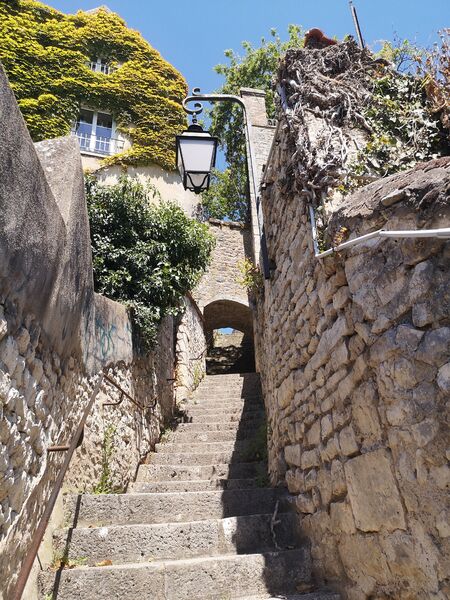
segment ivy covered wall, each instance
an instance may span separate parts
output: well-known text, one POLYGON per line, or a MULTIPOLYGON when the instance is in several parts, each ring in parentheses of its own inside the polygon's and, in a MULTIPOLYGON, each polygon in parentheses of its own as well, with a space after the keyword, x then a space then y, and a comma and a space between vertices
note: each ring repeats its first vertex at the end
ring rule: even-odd
POLYGON ((138 165, 153 162, 167 169, 175 168, 175 151, 174 136, 183 129, 186 121, 181 102, 186 95, 187 85, 181 74, 171 65, 136 31, 129 29, 118 15, 101 9, 96 12, 79 12, 74 15, 66 15, 34 0, 1 0, 0 5, 0 59, 6 71, 31 134, 35 141, 67 135, 78 115, 80 105, 112 113, 120 131, 132 138, 133 144, 129 150, 104 160, 109 163, 138 165), (113 69, 108 75, 90 70, 89 62, 104 57, 113 69))

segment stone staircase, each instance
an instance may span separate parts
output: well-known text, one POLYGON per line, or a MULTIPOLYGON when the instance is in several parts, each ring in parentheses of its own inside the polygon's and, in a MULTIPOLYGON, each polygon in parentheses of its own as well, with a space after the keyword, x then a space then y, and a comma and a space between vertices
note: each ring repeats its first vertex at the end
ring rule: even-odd
POLYGON ((126 494, 68 496, 65 500, 68 528, 54 532, 54 551, 63 556, 67 567, 56 572, 42 572, 40 582, 41 598, 59 600, 111 599, 130 600, 208 600, 288 598, 292 600, 337 600, 339 596, 329 591, 315 591, 312 581, 309 547, 298 543, 297 520, 292 512, 284 490, 265 487, 265 463, 256 461, 260 449, 254 440, 260 439, 264 416, 257 374, 207 376, 190 402, 186 403, 184 421, 157 446, 148 463, 139 467, 136 481, 126 494))

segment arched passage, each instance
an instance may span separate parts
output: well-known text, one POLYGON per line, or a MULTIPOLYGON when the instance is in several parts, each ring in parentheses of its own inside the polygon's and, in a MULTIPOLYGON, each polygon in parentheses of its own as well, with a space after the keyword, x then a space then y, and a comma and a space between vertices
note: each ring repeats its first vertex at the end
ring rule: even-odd
POLYGON ((208 343, 208 351, 206 363, 207 374, 254 372, 255 368, 252 313, 249 307, 239 302, 225 299, 218 299, 205 306, 203 314, 206 339, 208 343), (232 335, 223 335, 224 328, 228 330, 232 335), (242 332, 241 337, 236 332, 242 332))

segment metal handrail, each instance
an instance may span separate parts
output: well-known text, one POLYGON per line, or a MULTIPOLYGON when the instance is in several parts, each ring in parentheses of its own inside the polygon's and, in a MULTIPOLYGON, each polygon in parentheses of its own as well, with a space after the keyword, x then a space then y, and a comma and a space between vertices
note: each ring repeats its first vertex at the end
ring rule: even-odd
POLYGON ((20 571, 19 576, 13 591, 12 600, 21 600, 23 592, 43 538, 52 513, 64 479, 74 452, 78 444, 79 439, 82 435, 85 423, 94 403, 103 380, 103 374, 100 374, 98 381, 94 388, 89 401, 84 411, 74 436, 70 444, 61 469, 55 481, 53 489, 36 531, 34 533, 30 549, 25 557, 20 571))
MULTIPOLYGON (((21 600, 25 587, 47 527, 58 496, 62 487, 63 481, 75 451, 80 444, 84 435, 84 426, 94 404, 102 383, 105 381, 116 388, 122 393, 119 402, 111 403, 104 403, 103 406, 108 405, 115 406, 122 403, 124 396, 143 412, 146 408, 126 392, 117 382, 104 372, 102 372, 93 390, 88 403, 84 411, 75 433, 69 445, 57 445, 48 447, 47 452, 67 452, 62 466, 54 483, 54 487, 37 528, 34 533, 30 548, 22 564, 18 579, 13 590, 13 594, 10 600, 21 600)), ((153 410, 157 402, 157 396, 154 402, 149 408, 153 410)))
POLYGON ((147 408, 153 409, 156 405, 157 401, 157 396, 152 405, 147 406, 147 407, 140 403, 131 396, 115 381, 109 376, 105 374, 103 376, 105 381, 111 385, 121 392, 120 398, 118 402, 107 402, 103 403, 103 406, 116 406, 122 403, 124 397, 127 397, 130 401, 132 403, 138 408, 143 411, 147 408))

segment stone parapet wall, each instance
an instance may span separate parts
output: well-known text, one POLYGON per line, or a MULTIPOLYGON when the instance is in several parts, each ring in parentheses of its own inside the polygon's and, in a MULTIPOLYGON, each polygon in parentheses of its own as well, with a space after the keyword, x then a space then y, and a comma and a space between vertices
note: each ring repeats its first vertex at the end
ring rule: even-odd
POLYGON ((128 484, 133 481, 140 462, 153 450, 165 422, 173 416, 175 399, 174 395, 173 368, 175 360, 173 344, 174 328, 173 319, 169 317, 164 320, 159 329, 156 350, 143 356, 135 355, 129 363, 121 362, 114 364, 105 370, 106 375, 115 382, 143 408, 137 407, 112 384, 104 380, 92 411, 86 422, 84 438, 81 446, 76 450, 64 481, 64 492, 126 491, 128 484), (121 402, 115 406, 104 404, 121 402))
MULTIPOLYGON (((393 598, 397 600, 443 600, 450 597, 450 514, 448 500, 450 481, 448 434, 450 381, 450 242, 434 239, 371 240, 325 259, 315 259, 306 202, 288 191, 284 166, 291 162, 291 152, 281 132, 271 158, 272 179, 262 196, 269 254, 275 268, 258 301, 255 319, 257 353, 269 425, 269 466, 272 483, 289 487, 303 532, 311 539, 316 576, 334 584, 350 600, 393 598)), ((442 159, 374 183, 349 196, 333 216, 328 227, 328 239, 360 235, 379 228, 398 229, 449 227, 450 159, 442 159)))
MULTIPOLYGON (((65 456, 64 452, 48 453, 49 446, 69 444, 99 375, 87 375, 84 364, 74 356, 63 358, 43 342, 39 323, 30 316, 21 316, 7 300, 0 308, 0 531, 0 597, 10 589, 40 519, 65 456)), ((62 489, 69 491, 92 491, 125 490, 129 482, 133 480, 139 463, 159 439, 160 430, 165 419, 172 415, 174 406, 173 383, 169 377, 174 365, 173 330, 172 318, 163 323, 159 333, 161 342, 157 352, 144 356, 134 355, 126 362, 123 357, 106 363, 107 373, 138 402, 145 406, 144 410, 137 409, 126 397, 119 406, 102 406, 106 402, 118 402, 121 392, 109 384, 103 383, 85 427, 84 438, 72 461, 62 489), (171 344, 163 343, 165 337, 170 337, 171 344)), ((108 314, 117 318, 107 322, 97 320, 94 333, 90 337, 98 341, 97 354, 105 350, 104 326, 109 326, 108 353, 125 345, 116 324, 123 319, 123 306, 97 296, 104 310, 105 302, 110 304, 108 314)), ((128 331, 132 324, 127 320, 128 331)))

